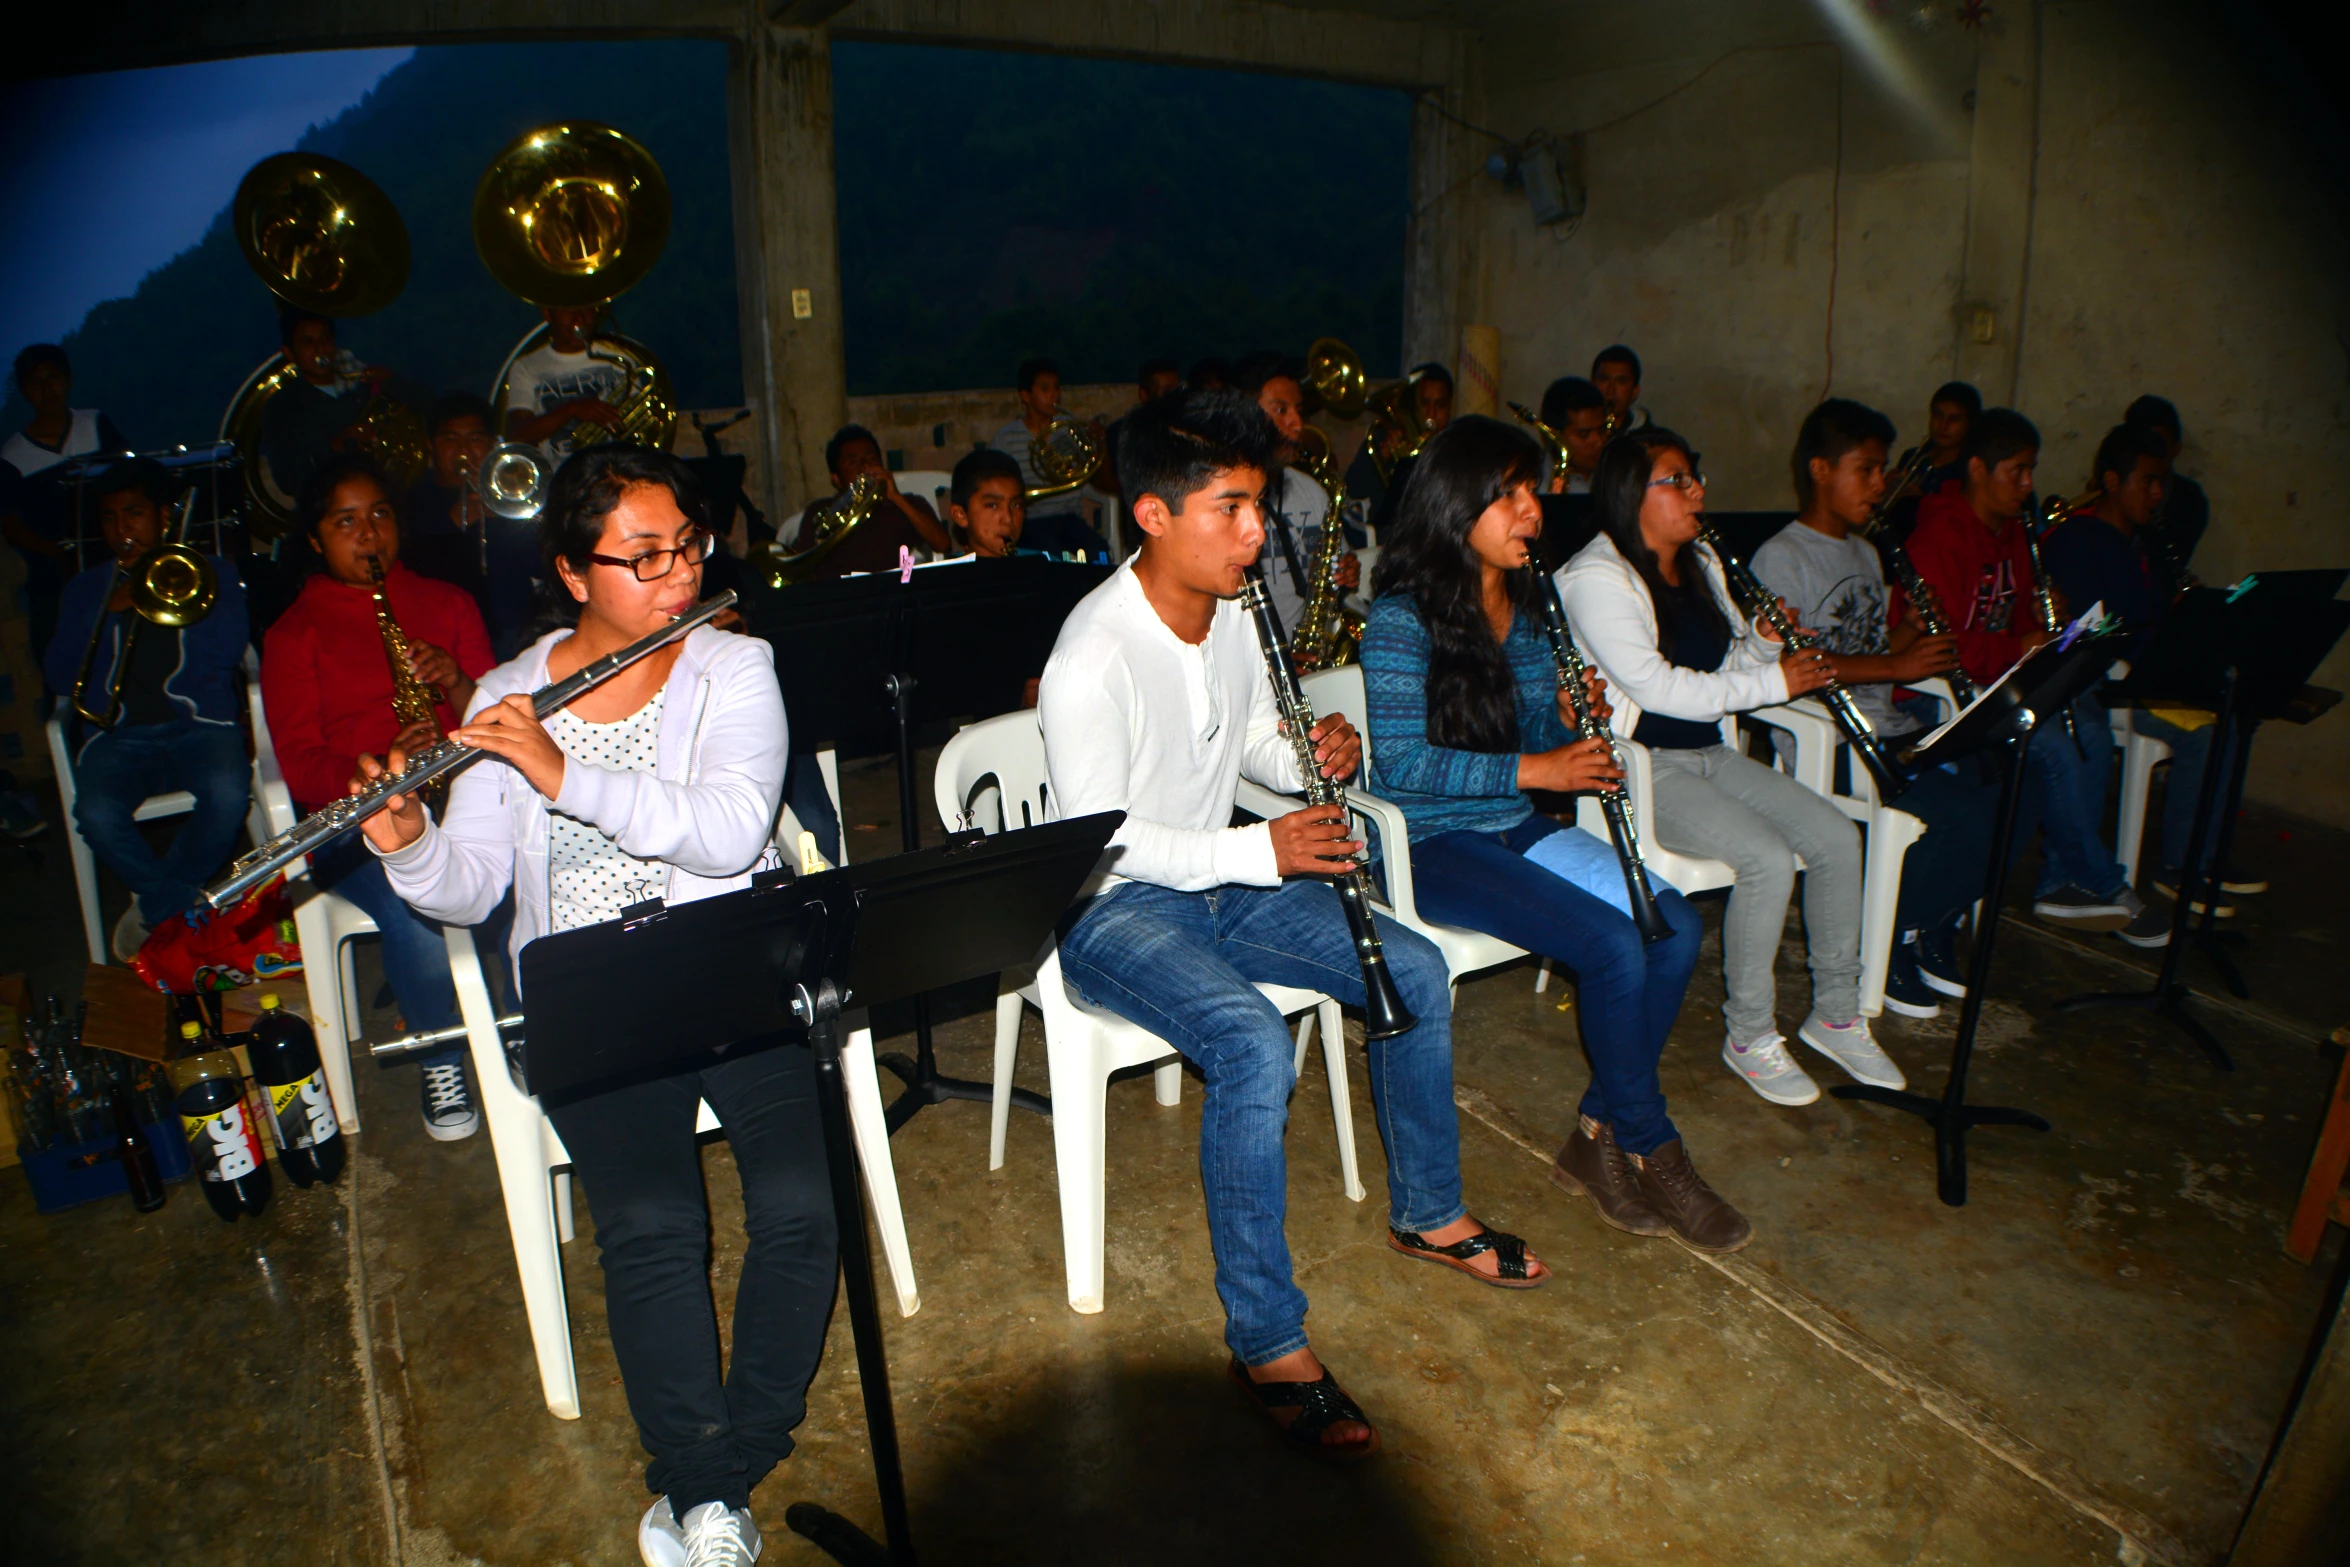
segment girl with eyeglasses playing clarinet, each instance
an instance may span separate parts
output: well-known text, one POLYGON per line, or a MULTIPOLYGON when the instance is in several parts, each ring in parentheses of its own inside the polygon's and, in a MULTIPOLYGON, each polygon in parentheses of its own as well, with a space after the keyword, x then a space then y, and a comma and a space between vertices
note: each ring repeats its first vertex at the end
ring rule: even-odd
MULTIPOLYGON (((788 751, 783 704, 766 642, 702 626, 538 720, 529 693, 658 630, 696 605, 711 543, 696 482, 675 457, 630 446, 596 446, 572 456, 556 474, 539 526, 551 597, 571 621, 486 675, 454 738, 498 759, 458 775, 441 822, 406 798, 362 826, 392 885, 417 911, 442 922, 476 925, 513 889, 513 953, 541 935, 603 922, 648 897, 683 903, 743 887, 768 864, 788 751)), ((821 1350, 834 1289, 836 1237, 809 1052, 782 1047, 545 1106, 593 1206, 612 1342, 657 1499, 639 1524, 638 1547, 646 1563, 748 1565, 760 1549, 749 1493, 790 1450, 821 1350), (741 1179, 747 1236, 733 1323, 731 1365, 723 1368, 709 1272, 709 1221, 694 1126, 704 1100, 723 1123, 741 1179)), ((679 984, 682 975, 615 975, 620 984, 679 984)), ((354 789, 385 770, 362 756, 354 789)))

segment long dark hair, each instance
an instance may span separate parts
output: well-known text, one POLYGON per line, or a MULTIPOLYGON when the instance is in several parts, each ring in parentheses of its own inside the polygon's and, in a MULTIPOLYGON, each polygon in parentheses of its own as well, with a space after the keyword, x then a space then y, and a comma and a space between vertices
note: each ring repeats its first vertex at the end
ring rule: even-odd
POLYGON ((564 584, 556 565, 566 561, 581 575, 587 571, 610 514, 628 489, 645 483, 668 489, 681 513, 697 528, 708 529, 708 510, 699 483, 686 463, 669 453, 631 445, 601 444, 573 453, 554 474, 538 520, 540 548, 545 572, 533 631, 576 626, 580 607, 564 584))
MULTIPOLYGON (((1382 547, 1373 578, 1374 596, 1410 595, 1432 642, 1426 688, 1428 738, 1438 746, 1479 752, 1513 752, 1520 749, 1514 681, 1484 609, 1481 566, 1467 539, 1484 511, 1522 483, 1539 481, 1543 459, 1533 440, 1517 428, 1488 417, 1471 415, 1454 420, 1423 447, 1390 524, 1383 530, 1382 547)), ((1512 603, 1522 611, 1532 586, 1523 573, 1511 575, 1512 603)))
POLYGON ((1695 469, 1695 457, 1686 439, 1660 426, 1651 425, 1621 434, 1604 446, 1591 483, 1593 511, 1598 525, 1645 583, 1656 611, 1659 653, 1670 662, 1673 657, 1672 617, 1665 612, 1668 598, 1728 635, 1730 625, 1710 586, 1710 578, 1693 554, 1685 550, 1681 586, 1666 582, 1656 555, 1643 539, 1639 519, 1660 451, 1675 450, 1695 469))

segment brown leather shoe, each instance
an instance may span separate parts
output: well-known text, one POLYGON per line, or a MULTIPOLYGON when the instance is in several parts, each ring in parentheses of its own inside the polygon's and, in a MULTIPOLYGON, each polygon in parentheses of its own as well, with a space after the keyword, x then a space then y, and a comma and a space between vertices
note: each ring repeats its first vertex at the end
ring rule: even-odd
POLYGON ((1675 1238, 1693 1250, 1710 1253, 1736 1252, 1752 1239, 1752 1226, 1740 1213, 1714 1191, 1694 1169, 1681 1139, 1675 1138, 1645 1156, 1625 1156, 1634 1164, 1639 1191, 1667 1222, 1675 1238))
POLYGON ((1605 1223, 1627 1233, 1652 1237, 1670 1234, 1671 1226, 1642 1193, 1629 1157, 1615 1142, 1610 1124, 1600 1121, 1596 1137, 1586 1135, 1579 1120, 1576 1130, 1559 1152, 1549 1173, 1552 1181, 1566 1191, 1589 1198, 1605 1223))

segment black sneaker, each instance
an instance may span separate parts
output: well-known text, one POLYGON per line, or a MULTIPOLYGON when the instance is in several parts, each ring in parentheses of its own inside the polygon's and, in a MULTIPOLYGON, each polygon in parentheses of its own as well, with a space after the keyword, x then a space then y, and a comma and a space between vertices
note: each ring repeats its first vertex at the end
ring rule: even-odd
POLYGON ((2078 929, 2097 931, 2119 930, 2130 922, 2139 911, 2138 900, 2126 889, 2111 897, 2100 897, 2069 884, 2036 899, 2032 906, 2034 915, 2078 929))
POLYGON ((1939 1016, 1940 1006, 1934 991, 1928 988, 1921 978, 1916 957, 1917 949, 1914 939, 1896 942, 1890 955, 1883 1000, 1885 1008, 1901 1016, 1917 1019, 1931 1019, 1939 1016))
POLYGON ((2270 883, 2266 878, 2251 870, 2231 864, 2221 876, 2221 891, 2226 894, 2243 895, 2253 895, 2269 891, 2270 883))
POLYGON ((2122 941, 2135 947, 2146 949, 2159 949, 2168 946, 2171 933, 2171 919, 2169 913, 2146 906, 2125 926, 2113 933, 2122 941))
MULTIPOLYGON (((2166 899, 2176 900, 2181 879, 2180 873, 2174 869, 2166 869, 2157 873, 2150 882, 2151 888, 2166 899)), ((2217 917, 2224 920, 2234 918, 2237 912, 2235 906, 2223 900, 2218 903, 2217 917)), ((2190 913, 2198 917, 2204 914, 2204 899, 2198 898, 2190 903, 2190 913)), ((2231 890, 2223 880, 2223 892, 2231 890)))
POLYGON ((463 1063, 459 1061, 425 1066, 422 1070, 422 1109, 426 1132, 435 1141, 461 1140, 474 1135, 479 1125, 479 1115, 471 1096, 463 1063))
POLYGON ((1956 920, 1936 928, 1920 931, 1911 950, 1913 961, 1921 982, 1931 990, 1955 999, 1963 999, 1967 991, 1963 968, 1955 952, 1956 920))

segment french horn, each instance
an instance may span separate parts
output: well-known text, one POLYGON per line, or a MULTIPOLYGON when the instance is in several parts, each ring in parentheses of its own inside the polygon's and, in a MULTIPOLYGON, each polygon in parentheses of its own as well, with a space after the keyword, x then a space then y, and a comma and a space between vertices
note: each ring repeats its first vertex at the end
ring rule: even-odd
POLYGON ((881 477, 869 472, 859 475, 840 495, 811 504, 802 516, 796 549, 787 551, 771 540, 752 547, 747 560, 764 578, 770 587, 781 589, 812 580, 819 566, 861 525, 875 515, 886 501, 887 488, 881 477))
POLYGON ((1063 416, 1033 438, 1030 448, 1030 461, 1041 482, 1022 491, 1027 502, 1068 493, 1089 482, 1106 458, 1106 444, 1094 424, 1063 416))

